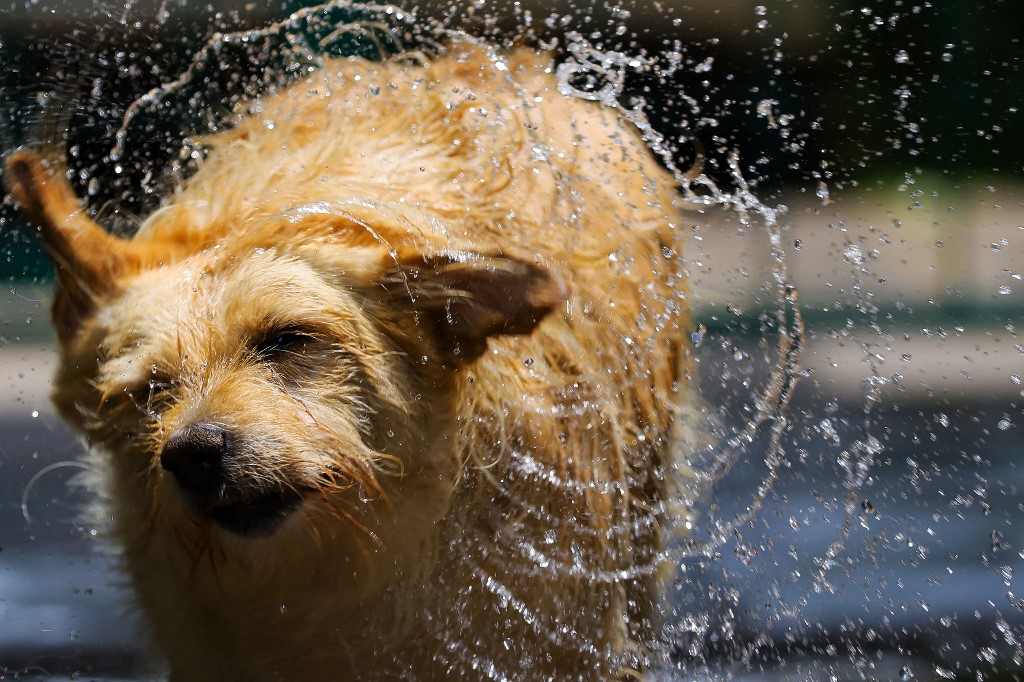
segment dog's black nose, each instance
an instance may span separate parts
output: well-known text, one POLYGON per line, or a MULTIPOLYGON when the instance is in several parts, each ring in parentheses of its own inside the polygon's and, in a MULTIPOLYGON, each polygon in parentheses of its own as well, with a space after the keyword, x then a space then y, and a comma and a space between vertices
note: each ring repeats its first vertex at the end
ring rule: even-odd
POLYGON ((188 426, 173 435, 164 446, 160 459, 161 466, 167 471, 173 474, 178 483, 186 490, 201 495, 215 495, 224 482, 223 472, 225 459, 231 454, 234 439, 230 431, 217 425, 202 423, 188 426))

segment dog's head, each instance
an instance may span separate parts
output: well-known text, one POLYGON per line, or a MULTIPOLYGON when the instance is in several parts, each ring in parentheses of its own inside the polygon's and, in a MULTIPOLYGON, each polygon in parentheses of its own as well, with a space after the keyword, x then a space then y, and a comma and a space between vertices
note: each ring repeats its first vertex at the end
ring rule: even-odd
POLYGON ((166 221, 131 241, 113 237, 90 219, 65 181, 51 173, 36 154, 21 151, 7 161, 7 183, 17 203, 39 230, 58 272, 53 312, 63 357, 53 396, 63 415, 115 458, 115 466, 131 473, 120 483, 151 504, 152 521, 254 541, 278 534, 286 522, 308 522, 321 537, 331 522, 385 544, 389 517, 401 524, 434 523, 445 513, 461 464, 453 436, 461 370, 486 351, 489 336, 527 334, 567 297, 563 282, 540 266, 498 254, 430 253, 392 246, 387 227, 329 211, 310 211, 237 225, 218 234, 198 233, 180 219, 166 221))

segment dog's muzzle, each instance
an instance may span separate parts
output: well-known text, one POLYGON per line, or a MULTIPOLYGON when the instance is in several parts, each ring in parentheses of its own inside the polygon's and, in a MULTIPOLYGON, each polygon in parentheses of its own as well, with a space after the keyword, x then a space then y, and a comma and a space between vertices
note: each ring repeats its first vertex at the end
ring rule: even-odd
POLYGON ((299 492, 282 487, 270 488, 246 484, 242 467, 237 460, 238 451, 237 438, 232 431, 216 424, 199 423, 190 425, 178 431, 165 444, 160 457, 161 468, 173 475, 178 487, 198 515, 237 535, 253 538, 269 536, 300 505, 302 498, 299 492))

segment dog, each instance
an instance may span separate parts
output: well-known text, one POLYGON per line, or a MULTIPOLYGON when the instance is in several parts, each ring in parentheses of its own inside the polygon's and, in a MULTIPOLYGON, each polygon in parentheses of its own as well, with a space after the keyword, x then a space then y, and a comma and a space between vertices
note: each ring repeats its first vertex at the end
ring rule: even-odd
POLYGON ((329 59, 322 69, 256 102, 232 128, 201 140, 209 152, 192 176, 127 239, 111 235, 92 219, 60 172, 35 151, 24 149, 7 158, 6 181, 16 204, 37 228, 57 270, 52 314, 61 352, 52 401, 87 442, 91 484, 100 499, 149 637, 172 682, 383 679, 606 680, 641 675, 656 656, 666 545, 686 464, 676 441, 691 372, 685 276, 677 235, 682 204, 676 183, 615 109, 561 94, 550 56, 522 49, 499 55, 456 46, 432 59, 329 59))

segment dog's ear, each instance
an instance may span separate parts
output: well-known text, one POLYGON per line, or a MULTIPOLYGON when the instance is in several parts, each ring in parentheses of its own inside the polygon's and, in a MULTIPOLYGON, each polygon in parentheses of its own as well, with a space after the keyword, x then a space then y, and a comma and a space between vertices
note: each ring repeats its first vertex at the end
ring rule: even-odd
POLYGON ((568 299, 565 281, 544 268, 512 257, 471 253, 457 253, 426 257, 419 255, 399 258, 397 265, 388 272, 384 282, 393 303, 411 309, 431 331, 443 361, 456 365, 470 363, 485 352, 488 338, 497 335, 529 335, 543 318, 568 299))
POLYGON ((44 245, 57 271, 57 284, 53 306, 53 317, 58 335, 62 341, 67 341, 76 333, 81 323, 94 309, 98 300, 113 288, 115 278, 130 257, 128 243, 108 233, 88 216, 65 178, 48 170, 42 158, 33 151, 19 151, 8 157, 6 165, 5 182, 17 205, 31 223, 38 228, 44 245))

